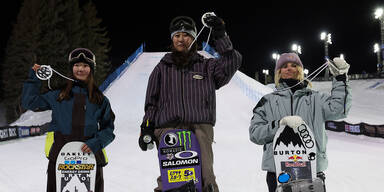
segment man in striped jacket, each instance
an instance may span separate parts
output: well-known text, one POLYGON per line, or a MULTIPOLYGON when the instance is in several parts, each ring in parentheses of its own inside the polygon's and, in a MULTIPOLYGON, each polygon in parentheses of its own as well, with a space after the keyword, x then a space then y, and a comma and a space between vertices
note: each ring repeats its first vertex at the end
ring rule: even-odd
MULTIPOLYGON (((145 105, 145 113, 141 127, 141 135, 139 139, 139 145, 143 151, 147 151, 147 145, 143 140, 143 136, 148 134, 154 136, 157 144, 163 133, 171 129, 187 129, 194 132, 199 142, 201 148, 203 187, 203 191, 219 191, 213 170, 213 153, 212 149, 213 135, 213 129, 216 119, 216 105, 215 90, 216 90, 228 83, 242 63, 242 57, 240 53, 234 49, 230 40, 225 31, 225 25, 222 19, 213 15, 205 19, 206 24, 211 27, 216 51, 220 54, 220 58, 213 58, 207 59, 197 53, 197 48, 196 43, 193 43, 197 32, 194 21, 191 18, 183 16, 177 17, 171 22, 170 29, 172 42, 171 47, 171 52, 166 54, 155 67, 150 76, 147 89, 145 105)), ((158 186, 154 191, 162 191, 160 176, 158 179, 158 186)))

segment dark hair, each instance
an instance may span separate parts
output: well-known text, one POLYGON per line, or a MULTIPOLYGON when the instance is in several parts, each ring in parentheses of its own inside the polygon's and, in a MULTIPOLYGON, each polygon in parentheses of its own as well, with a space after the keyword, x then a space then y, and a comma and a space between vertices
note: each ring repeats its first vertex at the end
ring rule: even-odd
MULTIPOLYGON (((88 98, 91 103, 101 105, 103 101, 104 97, 103 93, 99 90, 95 83, 93 73, 89 73, 88 79, 84 82, 88 90, 88 98)), ((74 82, 70 80, 67 80, 66 86, 63 86, 61 90, 57 99, 57 101, 62 102, 60 101, 67 100, 68 100, 73 96, 72 89, 74 82)), ((73 75, 71 72, 69 76, 73 79, 73 75)))

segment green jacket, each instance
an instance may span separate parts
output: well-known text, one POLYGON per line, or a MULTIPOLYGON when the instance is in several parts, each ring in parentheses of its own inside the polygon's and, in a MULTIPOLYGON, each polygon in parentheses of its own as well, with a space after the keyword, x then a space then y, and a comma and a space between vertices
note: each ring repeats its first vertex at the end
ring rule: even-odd
POLYGON ((316 139, 317 151, 317 172, 323 171, 328 167, 328 162, 326 153, 327 137, 325 129, 325 121, 341 119, 346 117, 351 106, 351 90, 348 81, 338 81, 333 78, 331 95, 312 90, 304 86, 293 94, 290 89, 282 90, 288 87, 285 83, 281 83, 275 92, 265 95, 257 104, 253 111, 253 115, 249 129, 250 136, 250 140, 255 143, 260 145, 264 145, 263 152, 262 169, 271 172, 275 172, 275 168, 273 154, 273 147, 272 145, 274 136, 279 126, 279 120, 286 116, 296 115, 301 117, 312 130, 316 139))
POLYGON ((55 133, 55 140, 58 133, 61 137, 59 138, 64 138, 66 142, 70 141, 72 136, 72 130, 73 126, 80 127, 83 132, 79 134, 84 141, 92 150, 95 153, 99 152, 114 140, 115 136, 113 132, 114 130, 114 121, 115 117, 110 105, 109 101, 105 96, 101 105, 91 103, 88 99, 88 89, 75 83, 72 89, 72 94, 80 94, 85 95, 85 104, 79 108, 84 109, 81 115, 84 116, 84 122, 80 122, 77 124, 72 124, 74 103, 74 99, 73 95, 69 100, 57 101, 60 90, 56 90, 50 91, 44 94, 40 94, 41 81, 36 76, 32 69, 29 74, 29 79, 24 83, 22 97, 22 106, 27 109, 34 110, 52 110, 52 120, 48 131, 55 133))

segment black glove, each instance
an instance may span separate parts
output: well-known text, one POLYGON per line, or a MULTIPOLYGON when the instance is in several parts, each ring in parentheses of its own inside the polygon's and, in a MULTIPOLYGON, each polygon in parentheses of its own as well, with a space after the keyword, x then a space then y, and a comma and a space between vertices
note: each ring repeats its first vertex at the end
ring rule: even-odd
POLYGON ((222 18, 215 16, 217 15, 209 14, 211 15, 207 15, 204 19, 205 24, 209 27, 212 28, 212 33, 214 37, 215 38, 219 38, 223 37, 226 33, 225 28, 225 24, 222 18))
POLYGON ((154 134, 154 127, 152 124, 143 122, 142 126, 141 124, 141 129, 140 136, 138 142, 140 147, 143 151, 147 151, 147 149, 151 150, 153 148, 154 144, 155 135, 154 134))

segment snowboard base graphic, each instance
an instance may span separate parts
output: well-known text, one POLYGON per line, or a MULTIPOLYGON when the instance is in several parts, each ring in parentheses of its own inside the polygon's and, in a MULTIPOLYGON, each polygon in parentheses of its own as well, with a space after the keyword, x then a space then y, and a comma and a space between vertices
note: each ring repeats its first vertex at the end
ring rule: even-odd
POLYGON ((188 189, 193 189, 192 191, 202 192, 201 181, 201 166, 200 147, 196 137, 192 131, 180 129, 174 129, 176 130, 171 130, 162 135, 159 145, 158 154, 159 159, 163 192, 168 191, 172 191, 180 187, 184 188, 189 185, 193 182, 195 186, 193 187, 188 187, 188 189))
POLYGON ((317 186, 316 182, 321 182, 323 181, 318 181, 316 167, 316 154, 317 152, 315 138, 311 129, 306 124, 302 124, 296 130, 288 126, 281 126, 277 131, 273 140, 274 154, 274 158, 278 188, 276 191, 290 191, 294 192, 293 188, 303 192, 308 191, 314 191, 313 189, 317 186))
POLYGON ((75 142, 70 142, 64 145, 58 155, 56 163, 56 184, 57 192, 95 192, 96 166, 96 161, 95 157, 93 153, 85 153, 81 151, 81 148, 84 143, 83 142, 73 141, 75 142))

